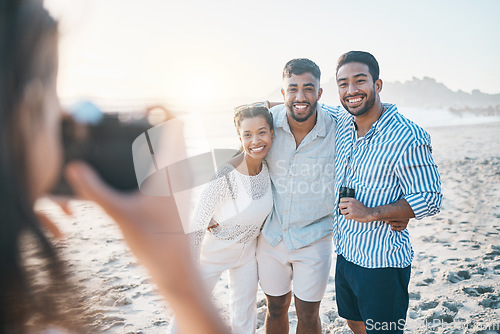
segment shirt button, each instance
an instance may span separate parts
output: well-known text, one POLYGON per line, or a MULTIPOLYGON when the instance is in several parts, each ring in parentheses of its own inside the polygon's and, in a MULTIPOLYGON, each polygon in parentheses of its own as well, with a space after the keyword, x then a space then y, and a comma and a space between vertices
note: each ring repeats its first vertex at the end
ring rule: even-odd
POLYGON ((288 211, 285 211, 284 214, 287 215, 288 215, 288 211))

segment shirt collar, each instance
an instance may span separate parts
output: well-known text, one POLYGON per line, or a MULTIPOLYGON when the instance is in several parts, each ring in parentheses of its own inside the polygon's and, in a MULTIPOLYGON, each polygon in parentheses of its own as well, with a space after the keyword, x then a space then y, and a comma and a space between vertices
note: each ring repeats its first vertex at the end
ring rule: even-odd
MULTIPOLYGON (((396 112, 397 112, 397 108, 395 104, 384 103, 382 104, 385 110, 377 121, 373 123, 369 131, 366 133, 365 138, 369 137, 376 133, 381 131, 391 120, 396 112)), ((355 123, 354 116, 350 115, 351 119, 351 124, 353 131, 357 128, 355 123)))
POLYGON ((382 103, 385 110, 380 117, 372 126, 375 132, 381 131, 391 120, 394 115, 397 111, 397 108, 395 104, 382 103))
POLYGON ((275 108, 277 108, 276 113, 275 122, 274 126, 276 127, 280 127, 284 129, 289 131, 290 130, 289 127, 286 117, 286 108, 284 104, 283 104, 278 107, 275 108))

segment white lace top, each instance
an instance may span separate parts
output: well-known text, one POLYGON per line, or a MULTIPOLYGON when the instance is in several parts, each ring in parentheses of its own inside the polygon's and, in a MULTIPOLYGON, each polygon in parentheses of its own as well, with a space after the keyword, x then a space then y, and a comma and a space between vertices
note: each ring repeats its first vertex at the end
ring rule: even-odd
POLYGON ((245 243, 259 235, 262 226, 273 205, 273 201, 269 174, 267 166, 264 161, 261 172, 254 176, 242 174, 229 164, 222 165, 211 182, 206 185, 201 194, 195 209, 194 218, 195 226, 199 226, 199 232, 194 232, 193 239, 194 255, 199 259, 200 247, 207 251, 217 251, 238 243, 245 243), (219 224, 208 233, 207 228, 212 218, 219 224))

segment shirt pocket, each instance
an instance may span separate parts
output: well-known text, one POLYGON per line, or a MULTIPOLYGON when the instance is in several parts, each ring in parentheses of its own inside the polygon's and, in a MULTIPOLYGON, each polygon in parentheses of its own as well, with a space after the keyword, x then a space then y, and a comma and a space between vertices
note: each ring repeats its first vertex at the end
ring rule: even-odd
POLYGON ((364 166, 360 166, 358 171, 355 176, 357 182, 355 182, 359 184, 364 188, 374 190, 388 190, 398 186, 398 182, 397 177, 394 171, 394 162, 387 159, 378 159, 378 160, 364 166))
POLYGON ((297 163, 293 165, 294 181, 294 193, 298 195, 304 195, 300 200, 307 203, 310 209, 318 210, 327 215, 333 209, 334 197, 335 161, 333 156, 319 156, 315 157, 305 157, 297 159, 297 163))

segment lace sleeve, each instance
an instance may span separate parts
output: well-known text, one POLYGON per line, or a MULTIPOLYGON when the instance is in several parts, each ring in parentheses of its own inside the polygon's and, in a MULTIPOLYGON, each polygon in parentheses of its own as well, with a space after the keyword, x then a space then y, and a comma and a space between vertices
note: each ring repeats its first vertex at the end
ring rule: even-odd
POLYGON ((233 192, 232 185, 234 185, 233 177, 235 177, 229 173, 235 168, 229 165, 223 165, 218 171, 209 183, 204 188, 201 193, 194 211, 193 221, 196 231, 191 233, 190 234, 192 249, 195 259, 199 258, 202 242, 207 228, 216 210, 223 201, 230 196, 233 196, 233 192))

